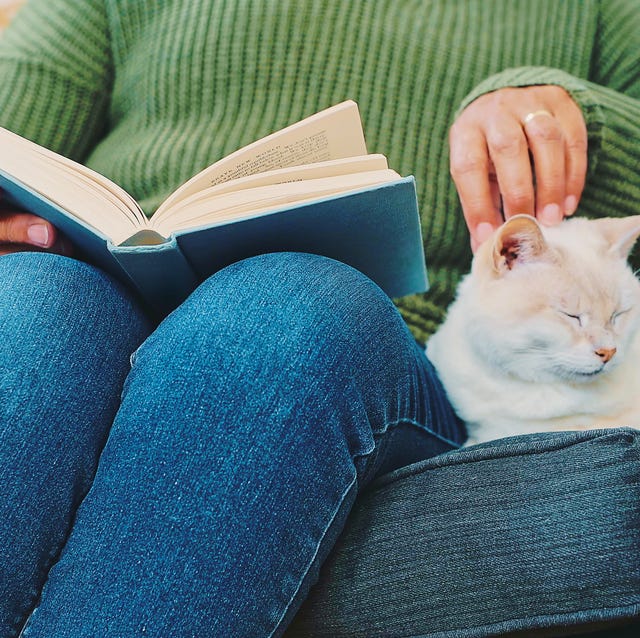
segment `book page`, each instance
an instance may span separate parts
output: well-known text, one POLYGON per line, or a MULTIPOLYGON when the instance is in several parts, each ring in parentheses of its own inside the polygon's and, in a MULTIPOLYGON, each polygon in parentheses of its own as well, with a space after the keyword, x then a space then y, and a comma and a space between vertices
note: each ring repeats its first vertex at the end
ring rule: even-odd
POLYGON ((38 151, 45 160, 59 165, 60 171, 70 179, 87 185, 93 190, 101 194, 102 198, 113 203, 134 225, 147 225, 148 219, 134 198, 121 187, 104 176, 84 165, 57 154, 42 147, 38 147, 38 151))
POLYGON ((166 219, 171 219, 171 224, 179 224, 181 220, 189 217, 191 208, 198 202, 208 201, 210 207, 215 202, 215 198, 222 194, 275 184, 285 184, 289 182, 309 180, 327 177, 335 177, 354 173, 388 169, 386 157, 380 154, 372 154, 363 156, 352 157, 274 170, 235 179, 200 190, 176 202, 173 206, 159 210, 154 214, 150 222, 150 226, 155 228, 164 223, 166 219))
POLYGON ((159 211, 174 205, 178 201, 198 191, 229 180, 281 168, 367 154, 363 131, 357 104, 352 101, 346 101, 317 113, 238 150, 203 170, 180 187, 160 206, 159 211))
POLYGON ((196 201, 188 210, 189 215, 181 215, 177 222, 169 216, 164 222, 155 226, 155 230, 166 237, 177 231, 259 215, 273 209, 288 205, 293 205, 315 199, 319 199, 340 193, 346 193, 370 186, 387 183, 401 179, 398 173, 390 169, 362 172, 346 175, 269 185, 222 194, 214 198, 196 201))
POLYGON ((44 200, 50 202, 66 212, 68 216, 79 220, 116 242, 124 241, 138 226, 136 219, 122 202, 116 198, 107 190, 101 188, 93 181, 84 179, 82 175, 73 172, 54 161, 47 160, 36 153, 26 153, 14 148, 11 153, 0 157, 0 168, 18 184, 23 185, 40 196, 44 200))
POLYGON ((135 200, 117 185, 98 173, 82 165, 34 143, 0 127, 0 169, 37 194, 44 200, 49 201, 79 220, 118 243, 139 228, 146 226, 148 221, 135 200))
MULTIPOLYGON (((127 193, 124 189, 101 174, 81 164, 41 146, 6 129, 0 127, 0 168, 4 167, 11 158, 12 153, 18 153, 27 157, 40 158, 46 163, 57 164, 63 169, 69 180, 75 181, 78 174, 78 180, 94 184, 97 189, 105 192, 105 199, 118 202, 117 207, 139 223, 145 224, 146 217, 133 197, 127 193)), ((23 182, 30 185, 29 179, 23 182)))

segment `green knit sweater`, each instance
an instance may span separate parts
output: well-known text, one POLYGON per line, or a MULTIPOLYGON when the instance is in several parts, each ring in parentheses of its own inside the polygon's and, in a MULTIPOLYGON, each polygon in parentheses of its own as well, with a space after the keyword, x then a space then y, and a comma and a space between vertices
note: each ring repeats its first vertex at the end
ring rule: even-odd
POLYGON ((416 336, 423 341, 437 325, 470 258, 468 235, 448 168, 447 132, 457 110, 478 95, 501 87, 551 83, 567 88, 582 108, 588 124, 590 172, 580 211, 590 215, 640 213, 640 7, 635 0, 298 0, 29 0, 0 41, 0 124, 83 162, 112 178, 138 199, 148 215, 171 190, 204 166, 255 139, 348 97, 359 102, 370 152, 385 153, 396 171, 416 175, 431 288, 427 294, 398 300, 399 308, 416 336))

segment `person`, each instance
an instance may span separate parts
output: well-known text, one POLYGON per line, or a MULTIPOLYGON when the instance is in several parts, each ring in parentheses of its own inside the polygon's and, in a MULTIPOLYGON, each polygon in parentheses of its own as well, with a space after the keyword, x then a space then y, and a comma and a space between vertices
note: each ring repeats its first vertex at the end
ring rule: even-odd
POLYGON ((417 177, 431 290, 393 303, 358 272, 331 260, 304 254, 270 254, 240 262, 212 276, 158 326, 151 322, 128 290, 77 258, 52 224, 5 204, 0 219, 0 458, 0 636, 50 637, 197 636, 280 637, 306 596, 360 489, 381 472, 458 447, 465 436, 421 347, 440 320, 473 251, 504 218, 524 211, 552 224, 573 213, 626 215, 639 203, 640 71, 637 64, 640 13, 634 0, 445 2, 338 0, 217 1, 29 0, 0 41, 0 124, 102 172, 131 192, 149 215, 167 194, 201 167, 252 140, 348 97, 359 102, 370 149, 387 154, 394 169, 417 177))

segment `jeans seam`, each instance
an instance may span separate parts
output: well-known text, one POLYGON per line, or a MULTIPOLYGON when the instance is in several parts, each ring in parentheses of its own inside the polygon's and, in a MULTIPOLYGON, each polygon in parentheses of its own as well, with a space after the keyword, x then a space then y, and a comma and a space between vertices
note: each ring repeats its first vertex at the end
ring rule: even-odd
MULTIPOLYGON (((366 478, 366 470, 363 470, 363 476, 359 477, 357 471, 341 495, 331 517, 325 526, 323 532, 317 542, 315 550, 300 578, 298 583, 289 600, 268 638, 272 638, 278 630, 291 607, 292 603, 305 580, 317 556, 328 531, 336 519, 338 513, 348 494, 359 481, 366 478)), ((371 455, 375 452, 381 438, 391 430, 401 425, 411 425, 433 436, 439 440, 456 448, 460 447, 460 445, 433 431, 430 427, 411 418, 400 418, 393 421, 387 422, 382 429, 373 433, 373 444, 369 449, 352 455, 351 457, 354 464, 357 459, 363 459, 371 455)), ((386 448, 382 453, 387 454, 386 448)))
POLYGON ((296 587, 289 598, 289 601, 284 608, 268 638, 272 638, 280 627, 283 621, 291 607, 293 601, 298 593, 311 569, 312 564, 318 556, 319 551, 323 541, 326 537, 327 532, 335 521, 339 511, 346 498, 348 493, 352 490, 358 479, 356 471, 354 475, 347 486, 340 496, 338 502, 330 519, 325 526, 323 531, 319 539, 316 544, 316 547, 302 574, 296 587))

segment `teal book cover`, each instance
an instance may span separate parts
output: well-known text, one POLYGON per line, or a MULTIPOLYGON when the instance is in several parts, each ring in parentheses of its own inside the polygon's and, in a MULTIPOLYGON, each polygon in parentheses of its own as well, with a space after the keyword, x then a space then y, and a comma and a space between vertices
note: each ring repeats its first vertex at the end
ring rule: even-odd
POLYGON ((150 306, 160 313, 166 313, 181 303, 199 283, 218 270, 234 262, 268 252, 291 251, 319 254, 345 263, 361 271, 375 282, 392 298, 425 291, 428 286, 414 178, 409 176, 393 182, 273 210, 266 213, 180 231, 163 241, 134 245, 114 245, 109 239, 42 196, 0 171, 0 187, 13 202, 50 221, 64 233, 75 246, 78 258, 94 264, 135 288, 150 306))
POLYGON ((423 292, 428 287, 414 177, 402 177, 390 168, 384 155, 367 153, 357 103, 348 100, 306 118, 219 159, 176 189, 149 220, 131 195, 99 173, 0 127, 0 188, 9 202, 44 218, 57 227, 75 246, 74 257, 92 263, 133 287, 155 312, 165 314, 177 306, 207 277, 234 262, 265 253, 287 251, 313 253, 343 262, 367 275, 392 298, 423 292))

